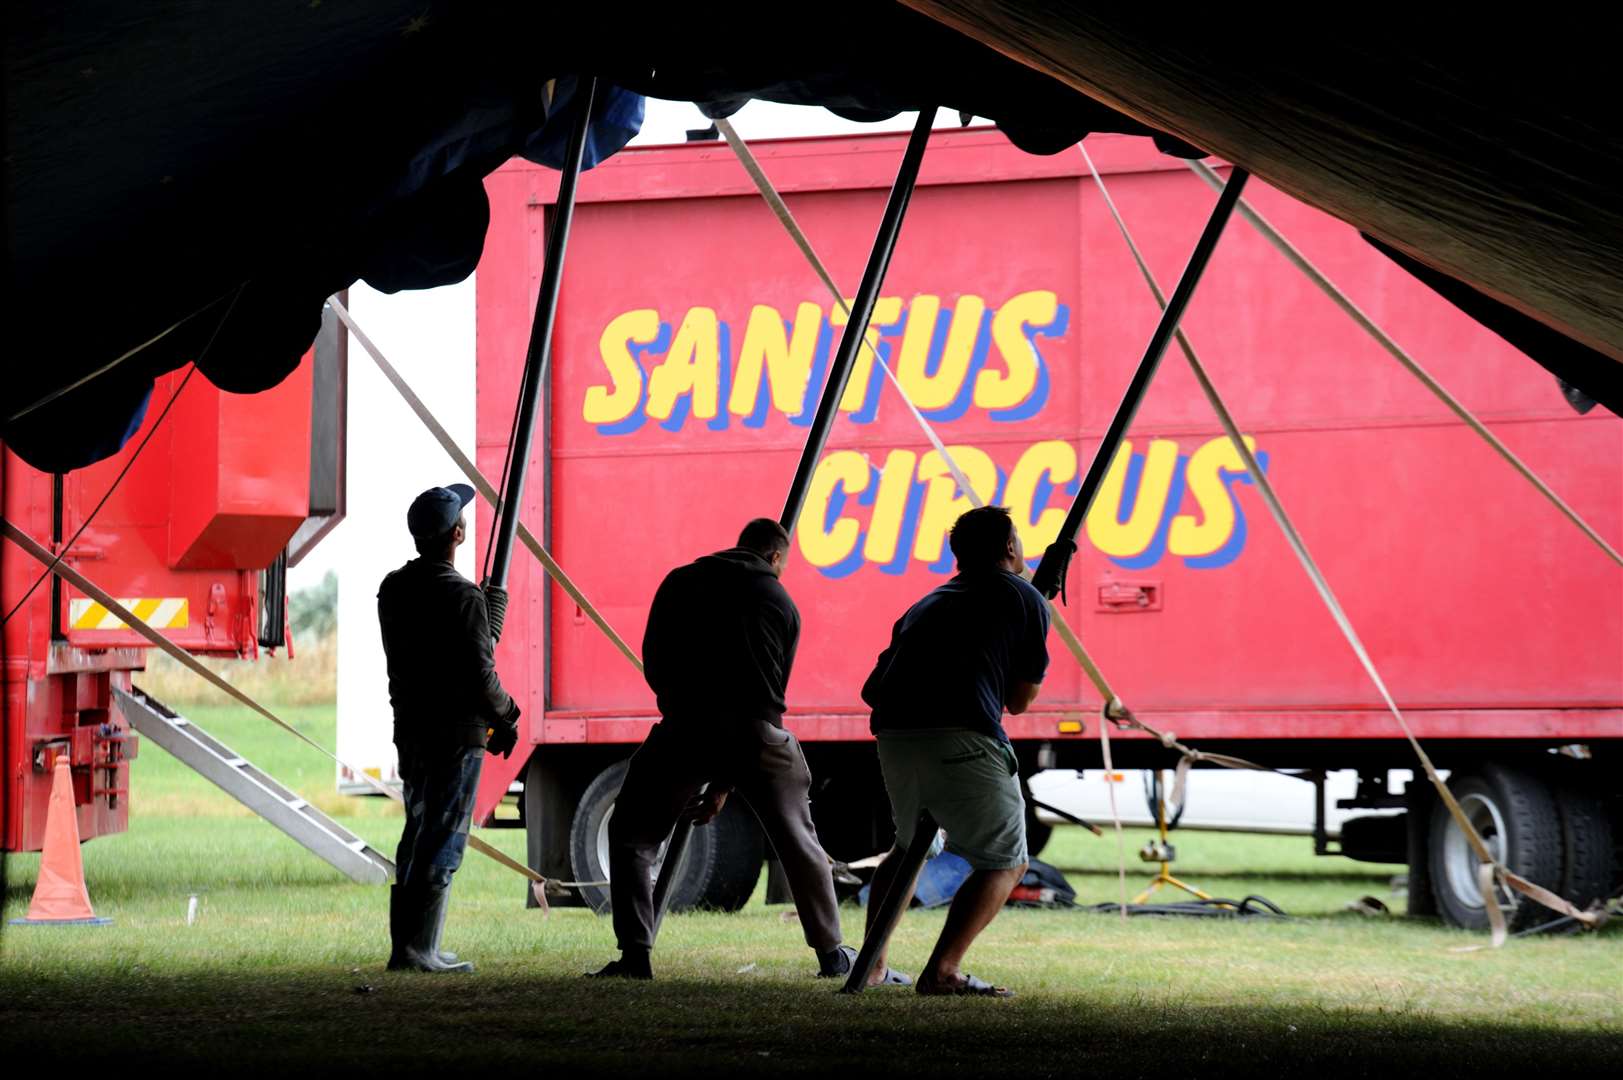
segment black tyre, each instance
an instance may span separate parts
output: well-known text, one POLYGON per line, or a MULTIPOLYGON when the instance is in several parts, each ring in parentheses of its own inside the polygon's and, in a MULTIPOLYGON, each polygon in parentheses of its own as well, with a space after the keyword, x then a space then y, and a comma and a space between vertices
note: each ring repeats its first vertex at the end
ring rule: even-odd
MULTIPOLYGON (((1448 786, 1465 813, 1497 858, 1511 871, 1550 890, 1560 888, 1563 862, 1561 823, 1554 794, 1542 779, 1519 769, 1490 764, 1469 772, 1455 773, 1448 786)), ((1470 847, 1465 833, 1456 825, 1447 807, 1439 799, 1432 815, 1429 862, 1439 912, 1451 925, 1478 930, 1488 927, 1487 909, 1477 881, 1478 859, 1470 847)), ((1510 929, 1523 929, 1554 918, 1554 913, 1518 894, 1506 895, 1501 891, 1500 902, 1507 907, 1510 929)))
MULTIPOLYGON (((677 912, 701 908, 735 912, 747 902, 754 889, 763 864, 764 839, 758 824, 740 799, 733 798, 713 823, 691 830, 682 874, 672 887, 671 910, 677 912)), ((619 761, 605 769, 587 787, 578 804, 570 831, 571 866, 575 881, 608 881, 608 828, 615 800, 626 775, 628 762, 619 761)), ((587 885, 580 890, 587 904, 601 915, 611 911, 609 886, 587 885)))
POLYGON ((1609 895, 1615 874, 1613 826, 1604 801, 1595 791, 1583 786, 1558 783, 1555 794, 1560 819, 1563 860, 1560 894, 1581 909, 1609 895))

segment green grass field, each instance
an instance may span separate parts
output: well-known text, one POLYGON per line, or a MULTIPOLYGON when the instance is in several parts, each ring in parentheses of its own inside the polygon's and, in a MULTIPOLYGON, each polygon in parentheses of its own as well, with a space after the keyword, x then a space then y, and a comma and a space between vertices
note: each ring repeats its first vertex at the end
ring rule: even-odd
MULTIPOLYGON (((521 880, 472 852, 458 877, 446 943, 479 963, 477 976, 444 979, 384 973, 386 890, 354 886, 151 745, 134 766, 131 831, 82 848, 93 901, 112 928, 5 928, 0 944, 0 1040, 16 1060, 223 1065, 238 1073, 333 1072, 369 1068, 430 1072, 458 1065, 560 1069, 583 1076, 649 1072, 858 1072, 1066 1075, 1103 1070, 1172 1076, 1320 1070, 1386 1076, 1422 1070, 1440 1077, 1533 1068, 1544 1074, 1614 1071, 1623 1064, 1623 932, 1519 940, 1500 951, 1454 952, 1485 940, 1424 922, 1367 918, 1344 911, 1347 902, 1372 894, 1402 910, 1389 882, 1400 869, 1314 857, 1304 838, 1179 833, 1178 876, 1225 897, 1262 893, 1299 918, 1287 922, 1136 919, 1063 911, 1005 911, 971 952, 969 970, 1018 990, 1014 1001, 938 1001, 890 990, 847 1000, 819 981, 787 909, 754 901, 741 913, 672 916, 661 938, 654 984, 603 985, 578 976, 613 955, 610 924, 581 909, 523 910, 521 880), (185 924, 189 897, 199 897, 198 921, 185 924)), ((193 719, 386 851, 398 835, 398 816, 386 801, 334 796, 332 765, 259 719, 222 709, 191 708, 193 719)), ((1064 870, 1086 903, 1116 898, 1115 840, 1062 828, 1043 857, 1064 870)), ((897 967, 917 970, 941 924, 941 913, 912 911, 891 953, 897 967)), ((32 889, 38 856, 10 858, 5 918, 21 915, 32 889)), ((333 743, 331 707, 290 707, 285 714, 321 742, 333 743)), ((524 849, 520 830, 487 830, 484 837, 515 856, 524 849)), ((1150 871, 1132 855, 1145 836, 1128 833, 1130 888, 1141 885, 1150 871)), ((861 911, 849 908, 846 930, 857 938, 861 911)))

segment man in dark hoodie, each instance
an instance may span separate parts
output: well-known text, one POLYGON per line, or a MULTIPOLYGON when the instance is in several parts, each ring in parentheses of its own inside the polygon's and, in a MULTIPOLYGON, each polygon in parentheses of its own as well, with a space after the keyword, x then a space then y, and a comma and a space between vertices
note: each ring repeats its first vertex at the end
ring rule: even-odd
POLYGON ((516 743, 519 710, 496 676, 484 593, 453 566, 454 552, 467 536, 462 511, 475 492, 465 484, 426 490, 410 506, 406 520, 419 556, 387 576, 379 587, 378 602, 406 817, 396 859, 396 881, 390 897, 391 969, 440 973, 473 971, 473 965, 440 950, 450 885, 463 856, 484 753, 509 754, 516 743))
POLYGON ((843 945, 830 863, 817 838, 810 814, 810 774, 797 739, 782 727, 786 689, 800 630, 799 612, 779 580, 789 548, 789 535, 775 520, 751 520, 734 546, 669 572, 654 597, 643 642, 645 678, 654 691, 662 718, 632 758, 609 825, 611 897, 614 927, 622 955, 595 975, 651 979, 650 954, 654 938, 653 869, 659 848, 685 811, 697 826, 713 821, 733 793, 744 800, 759 820, 789 880, 808 943, 818 954, 820 975, 833 977, 848 972, 856 951, 843 945))

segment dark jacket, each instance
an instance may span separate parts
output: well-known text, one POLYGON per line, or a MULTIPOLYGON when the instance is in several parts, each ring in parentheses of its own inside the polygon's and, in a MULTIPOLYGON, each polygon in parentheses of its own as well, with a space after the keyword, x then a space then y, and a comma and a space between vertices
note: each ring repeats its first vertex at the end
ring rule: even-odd
POLYGON ((797 608, 764 558, 750 550, 735 548, 708 555, 668 573, 655 595, 643 642, 644 672, 664 718, 680 726, 697 722, 735 723, 761 720, 782 727, 786 689, 798 640, 800 620, 797 608))
POLYGON ((516 717, 517 708, 496 675, 484 593, 446 561, 420 556, 385 577, 378 592, 379 617, 388 672, 390 701, 395 715, 395 741, 450 746, 485 746, 489 727, 516 717))

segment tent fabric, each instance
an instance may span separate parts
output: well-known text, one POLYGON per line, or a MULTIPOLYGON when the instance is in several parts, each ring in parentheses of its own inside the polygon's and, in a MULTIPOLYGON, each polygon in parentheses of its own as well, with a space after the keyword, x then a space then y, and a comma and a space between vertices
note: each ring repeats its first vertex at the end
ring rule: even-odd
MULTIPOLYGON (((8 11, 6 58, 8 264, 14 322, 0 416, 0 439, 39 468, 72 469, 112 452, 160 374, 199 357, 202 374, 229 391, 256 392, 283 379, 316 334, 323 299, 360 279, 387 291, 447 284, 472 272, 489 222, 482 178, 515 154, 546 162, 566 125, 569 80, 585 70, 603 79, 592 159, 600 162, 633 129, 638 95, 698 102, 717 116, 753 98, 825 106, 844 116, 871 118, 931 105, 989 118, 1028 153, 1060 152, 1092 130, 1148 135, 1170 154, 1218 153, 1441 273, 1614 361, 1623 354, 1623 207, 1615 194, 1623 150, 1601 35, 1551 21, 1499 28, 1485 49, 1415 18, 1396 28, 1365 20, 1309 41, 1257 42, 1255 26, 1213 10, 1179 13, 1022 0, 888 4, 836 0, 763 18, 758 5, 607 7, 366 0, 342 4, 202 5, 185 0, 65 0, 8 11), (160 342, 24 418, 18 412, 173 326, 160 342), (545 87, 561 90, 550 118, 545 87)), ((1606 402, 1617 367, 1562 371, 1578 390, 1606 402)))
POLYGON ((1365 233, 1364 240, 1446 300, 1521 351, 1536 358, 1559 379, 1565 396, 1582 412, 1581 402, 1600 403, 1618 415, 1623 415, 1623 379, 1608 378, 1618 367, 1616 360, 1563 335, 1543 323, 1461 282, 1437 271, 1365 233), (1593 387, 1593 395, 1581 392, 1575 399, 1573 391, 1580 387, 1593 387))
MULTIPOLYGON (((593 121, 588 129, 581 168, 588 171, 622 149, 640 130, 644 119, 645 101, 643 96, 612 85, 599 85, 596 95, 602 99, 595 104, 593 121)), ((534 163, 562 170, 569 133, 579 112, 577 96, 580 79, 571 75, 558 81, 548 121, 524 146, 521 155, 534 163)))

